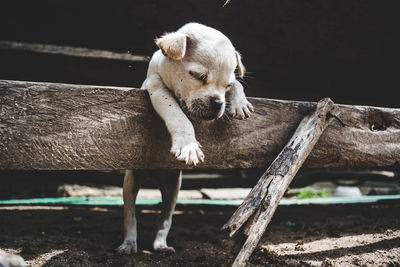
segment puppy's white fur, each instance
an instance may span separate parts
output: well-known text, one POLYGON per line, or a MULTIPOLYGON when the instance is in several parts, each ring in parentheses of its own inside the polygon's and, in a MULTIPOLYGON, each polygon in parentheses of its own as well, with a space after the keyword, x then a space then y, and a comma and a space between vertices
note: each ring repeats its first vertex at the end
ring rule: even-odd
MULTIPOLYGON (((176 32, 168 33, 155 41, 160 49, 154 53, 149 64, 147 77, 141 88, 148 90, 153 107, 164 121, 172 139, 171 151, 178 160, 195 165, 204 160, 204 155, 196 138, 193 126, 188 117, 203 120, 212 120, 220 118, 225 112, 238 119, 246 119, 253 111, 253 107, 247 100, 242 86, 235 76, 235 68, 242 79, 245 71, 239 52, 238 54, 228 38, 220 32, 212 28, 196 23, 190 23, 185 25, 176 32)), ((153 246, 154 250, 163 251, 174 251, 173 247, 168 247, 166 239, 172 220, 172 216, 181 182, 181 171, 169 171, 161 174, 156 172, 146 174, 154 176, 159 181, 163 199, 162 219, 153 246)), ((117 252, 129 254, 137 252, 136 235, 135 199, 140 186, 140 175, 129 170, 125 173, 124 188, 124 211, 125 239, 122 245, 117 248, 117 252)))

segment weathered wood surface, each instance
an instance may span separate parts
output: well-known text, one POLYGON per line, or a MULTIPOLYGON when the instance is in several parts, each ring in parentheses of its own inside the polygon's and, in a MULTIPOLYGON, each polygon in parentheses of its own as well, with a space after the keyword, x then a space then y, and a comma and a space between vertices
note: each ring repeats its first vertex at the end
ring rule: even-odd
POLYGON ((237 256, 234 261, 232 266, 244 266, 250 256, 256 247, 271 219, 279 203, 292 180, 310 153, 323 132, 329 124, 333 118, 332 115, 337 115, 332 101, 328 98, 318 102, 315 112, 304 117, 292 137, 274 161, 265 172, 236 211, 222 229, 229 229, 231 237, 246 222, 250 220, 243 231, 248 236, 237 256))
MULTIPOLYGON (((128 88, 119 88, 79 85, 9 81, 1 80, 0 85, 0 169, 35 169, 54 170, 81 169, 96 170, 133 168, 137 169, 156 168, 193 168, 176 161, 170 153, 170 138, 163 123, 153 111, 146 91, 128 88)), ((303 117, 315 108, 315 103, 254 98, 248 98, 256 110, 252 117, 244 121, 234 120, 221 120, 211 123, 194 123, 197 139, 202 144, 205 155, 205 161, 196 168, 214 168, 218 169, 260 167, 266 167, 272 162, 290 138, 303 117)), ((304 165, 308 167, 340 167, 391 166, 400 160, 400 109, 377 108, 373 107, 337 105, 346 128, 338 122, 333 122, 323 134, 304 165)))
POLYGON ((18 42, 6 41, 0 41, 0 48, 4 49, 8 49, 28 51, 40 53, 64 55, 78 57, 94 58, 109 59, 117 60, 134 61, 149 61, 149 56, 133 55, 127 52, 128 53, 119 53, 111 51, 92 49, 80 47, 60 46, 56 45, 44 44, 35 44, 18 42))

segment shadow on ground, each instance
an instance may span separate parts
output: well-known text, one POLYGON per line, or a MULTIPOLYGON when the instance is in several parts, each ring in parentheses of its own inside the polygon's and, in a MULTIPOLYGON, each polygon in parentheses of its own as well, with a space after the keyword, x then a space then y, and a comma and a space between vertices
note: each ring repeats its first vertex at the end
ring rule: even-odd
MULTIPOLYGON (((172 229, 169 236, 169 244, 175 247, 177 253, 172 255, 152 254, 151 248, 159 207, 140 207, 138 212, 139 232, 138 240, 140 253, 132 256, 120 256, 113 251, 123 239, 122 226, 122 207, 23 207, 0 207, 0 248, 20 254, 31 266, 201 266, 226 266, 233 257, 230 251, 234 242, 224 233, 220 232, 220 227, 234 211, 233 207, 210 206, 178 206, 172 229)), ((330 206, 295 206, 279 207, 268 230, 265 234, 259 248, 251 258, 251 265, 321 265, 346 262, 372 266, 368 257, 362 262, 363 254, 379 256, 379 264, 398 266, 400 254, 400 216, 398 212, 400 203, 383 204, 342 205, 330 206)))

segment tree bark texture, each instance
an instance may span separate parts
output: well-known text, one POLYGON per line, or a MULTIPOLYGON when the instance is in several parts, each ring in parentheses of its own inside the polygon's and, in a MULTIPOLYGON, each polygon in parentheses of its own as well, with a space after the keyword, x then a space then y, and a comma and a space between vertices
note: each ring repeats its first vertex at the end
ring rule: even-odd
MULTIPOLYGON (((78 169, 82 170, 137 169, 186 169, 193 168, 177 161, 169 152, 171 141, 163 122, 153 110, 146 90, 127 88, 0 80, 0 169, 29 170, 65 170, 78 169)), ((303 117, 315 109, 315 103, 257 98, 248 98, 257 111, 247 120, 220 120, 212 122, 193 122, 197 140, 202 144, 205 155, 205 162, 197 166, 198 169, 218 169, 268 167, 291 137, 303 117)), ((319 140, 303 166, 309 167, 346 167, 391 166, 400 161, 400 109, 381 108, 362 106, 336 105, 345 128, 337 121, 331 123, 319 140)))
POLYGON ((223 228, 231 231, 230 235, 234 234, 245 223, 250 220, 243 231, 248 236, 232 265, 233 266, 244 266, 250 256, 256 247, 271 219, 280 201, 292 180, 310 153, 323 132, 331 121, 333 115, 337 115, 332 101, 328 98, 319 101, 315 112, 304 117, 291 139, 274 161, 262 176, 259 181, 223 228))

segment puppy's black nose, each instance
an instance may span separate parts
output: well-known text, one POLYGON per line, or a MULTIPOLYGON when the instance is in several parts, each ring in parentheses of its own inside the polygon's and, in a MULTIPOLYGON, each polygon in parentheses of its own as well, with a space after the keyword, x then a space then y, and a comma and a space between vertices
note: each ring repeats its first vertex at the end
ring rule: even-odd
POLYGON ((210 97, 210 101, 211 109, 214 111, 219 111, 224 103, 224 101, 223 101, 217 97, 210 97))

